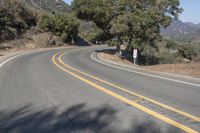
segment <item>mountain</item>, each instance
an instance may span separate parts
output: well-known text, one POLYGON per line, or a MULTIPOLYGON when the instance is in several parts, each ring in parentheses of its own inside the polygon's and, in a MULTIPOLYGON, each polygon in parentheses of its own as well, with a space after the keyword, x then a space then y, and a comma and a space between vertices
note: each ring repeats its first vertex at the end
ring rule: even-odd
POLYGON ((200 29, 200 24, 195 24, 191 22, 186 22, 184 23, 194 28, 200 29))
POLYGON ((197 28, 198 25, 195 24, 191 22, 185 22, 185 24, 193 28, 197 28))
POLYGON ((51 12, 53 11, 56 12, 71 12, 71 8, 70 5, 66 4, 63 0, 23 0, 27 5, 37 9, 39 9, 51 12))
MULTIPOLYGON (((71 8, 71 6, 67 4, 62 0, 18 0, 22 2, 30 8, 32 8, 38 10, 46 11, 51 12, 67 12, 67 13, 72 11, 71 8)), ((1 4, 5 1, 7 0, 0 0, 0 4, 1 4)))
POLYGON ((173 20, 171 24, 171 25, 166 28, 161 27, 161 35, 165 37, 172 38, 176 40, 183 41, 187 41, 200 40, 200 24, 198 25, 196 25, 190 22, 185 23, 180 20, 173 20))
POLYGON ((199 29, 200 27, 200 23, 196 25, 199 29))

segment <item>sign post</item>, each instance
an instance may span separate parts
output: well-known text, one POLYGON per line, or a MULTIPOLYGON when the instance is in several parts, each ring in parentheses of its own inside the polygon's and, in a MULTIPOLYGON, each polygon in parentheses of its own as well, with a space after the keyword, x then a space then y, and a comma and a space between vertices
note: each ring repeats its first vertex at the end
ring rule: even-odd
POLYGON ((136 60, 138 55, 138 49, 133 49, 133 54, 134 64, 136 64, 136 60))

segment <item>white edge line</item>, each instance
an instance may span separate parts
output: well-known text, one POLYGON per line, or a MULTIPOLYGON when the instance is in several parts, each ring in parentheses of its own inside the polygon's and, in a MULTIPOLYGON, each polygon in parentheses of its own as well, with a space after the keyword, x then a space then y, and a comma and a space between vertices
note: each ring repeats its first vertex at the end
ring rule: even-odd
POLYGON ((24 53, 13 56, 7 59, 4 59, 6 60, 1 63, 0 64, 0 68, 1 68, 7 63, 10 61, 14 60, 16 58, 24 55, 29 54, 40 51, 45 51, 52 50, 56 49, 55 50, 65 49, 66 48, 59 47, 57 48, 53 48, 41 50, 40 49, 31 51, 27 51, 24 53))
POLYGON ((12 60, 13 60, 18 57, 22 56, 26 54, 27 54, 29 53, 25 53, 23 54, 17 55, 9 58, 4 61, 0 64, 0 69, 2 67, 7 63, 12 60))
POLYGON ((57 50, 61 49, 65 49, 65 46, 64 48, 60 47, 56 48, 54 48, 46 49, 42 50, 42 49, 35 50, 26 52, 25 53, 16 55, 7 59, 4 59, 6 60, 1 63, 0 64, 0 68, 1 68, 7 63, 10 61, 14 60, 16 58, 24 55, 33 53, 37 52, 42 51, 55 50, 53 49, 57 50))
MULTIPOLYGON (((120 66, 126 67, 132 69, 141 70, 145 70, 143 68, 139 68, 134 66, 127 65, 116 63, 115 62, 106 60, 99 56, 99 54, 97 54, 97 58, 98 56, 99 60, 103 60, 102 61, 107 63, 110 64, 114 64, 120 66)), ((174 74, 173 74, 162 72, 156 74, 165 74, 171 76, 169 75, 174 76, 174 74)), ((197 78, 192 77, 192 78, 197 79, 197 78)), ((199 78, 198 79, 199 81, 199 78)))
POLYGON ((115 66, 112 65, 101 61, 96 59, 94 56, 96 53, 97 52, 93 52, 91 55, 91 58, 97 62, 98 62, 105 65, 115 68, 130 72, 135 73, 142 75, 148 76, 152 77, 166 80, 171 81, 172 81, 185 84, 193 86, 200 87, 200 84, 197 84, 183 81, 179 80, 177 80, 169 78, 158 76, 154 75, 141 72, 136 71, 123 68, 115 66))

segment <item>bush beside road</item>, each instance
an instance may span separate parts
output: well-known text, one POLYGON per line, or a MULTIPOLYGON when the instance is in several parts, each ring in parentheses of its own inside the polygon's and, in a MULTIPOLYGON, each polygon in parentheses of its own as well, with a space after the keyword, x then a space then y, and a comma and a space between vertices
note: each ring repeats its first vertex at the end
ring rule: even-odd
POLYGON ((146 69, 146 70, 150 71, 166 73, 174 74, 179 75, 184 75, 193 77, 200 78, 200 63, 194 63, 178 64, 164 64, 160 65, 144 66, 139 66, 133 65, 133 63, 128 60, 124 59, 122 59, 118 56, 114 54, 108 53, 103 53, 103 52, 99 54, 100 57, 106 60, 114 62, 121 64, 133 66, 140 68, 146 69))

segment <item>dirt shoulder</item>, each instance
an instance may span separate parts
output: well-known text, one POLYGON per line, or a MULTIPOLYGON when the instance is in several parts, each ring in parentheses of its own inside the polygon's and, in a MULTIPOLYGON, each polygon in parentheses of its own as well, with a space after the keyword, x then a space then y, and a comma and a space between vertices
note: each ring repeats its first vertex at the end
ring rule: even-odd
MULTIPOLYGON (((34 51, 32 50, 21 50, 23 49, 19 50, 12 49, 10 50, 0 51, 0 63, 9 58, 16 55, 31 51, 34 51)), ((34 50, 36 50, 35 48, 34 50)))
POLYGON ((24 48, 20 49, 14 49, 6 50, 2 51, 4 50, 1 51, 0 49, 0 63, 11 57, 22 54, 35 51, 42 51, 55 49, 64 48, 71 48, 75 46, 66 45, 65 46, 59 47, 42 48, 34 48, 28 49, 24 48))
POLYGON ((0 43, 0 61, 7 56, 14 55, 28 51, 39 50, 47 49, 57 47, 67 47, 70 45, 68 44, 63 42, 61 38, 52 34, 53 33, 39 31, 41 30, 36 27, 32 27, 31 29, 27 30, 27 32, 16 39, 12 40, 1 40, 0 43))
POLYGON ((110 61, 124 65, 134 66, 135 67, 147 70, 147 71, 158 72, 171 74, 178 75, 182 75, 189 76, 197 78, 200 78, 200 63, 196 63, 180 64, 165 64, 161 65, 145 66, 137 66, 130 62, 130 61, 123 59, 122 59, 116 55, 108 53, 102 53, 104 52, 100 53, 99 52, 99 56, 104 59, 110 61))

